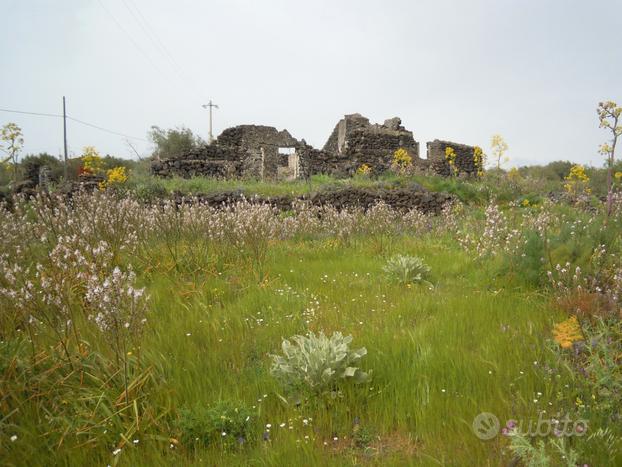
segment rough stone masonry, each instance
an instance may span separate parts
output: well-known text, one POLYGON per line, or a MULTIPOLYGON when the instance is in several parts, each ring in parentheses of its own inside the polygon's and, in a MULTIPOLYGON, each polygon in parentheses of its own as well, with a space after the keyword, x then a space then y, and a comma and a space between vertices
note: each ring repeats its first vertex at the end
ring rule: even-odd
POLYGON ((388 171, 395 153, 398 149, 405 149, 411 157, 414 165, 444 176, 450 175, 450 169, 445 157, 445 147, 452 147, 456 154, 456 168, 458 173, 470 175, 477 172, 473 146, 437 140, 427 143, 427 160, 419 157, 419 142, 415 141, 413 133, 402 126, 400 117, 385 120, 383 124, 373 124, 365 117, 356 113, 347 115, 339 121, 322 149, 315 149, 303 140, 297 140, 286 130, 278 131, 275 127, 254 125, 241 125, 224 130, 213 143, 169 159, 152 161, 152 173, 157 176, 167 177, 175 175, 183 177, 202 176, 224 178, 245 178, 273 180, 307 178, 316 174, 325 174, 341 177, 352 176, 364 163, 376 174, 388 171))

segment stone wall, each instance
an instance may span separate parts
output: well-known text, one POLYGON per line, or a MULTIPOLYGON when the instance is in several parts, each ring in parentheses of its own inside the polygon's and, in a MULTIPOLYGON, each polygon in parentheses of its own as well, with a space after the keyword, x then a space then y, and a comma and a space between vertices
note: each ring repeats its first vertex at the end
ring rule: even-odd
POLYGON ((443 176, 447 176, 451 175, 449 164, 446 159, 446 148, 451 147, 454 151, 456 155, 455 164, 458 174, 476 175, 478 169, 474 160, 474 151, 475 147, 448 141, 437 140, 427 143, 427 158, 432 169, 438 174, 443 176))
POLYGON ((303 144, 291 136, 287 130, 278 131, 275 127, 255 125, 241 125, 224 130, 212 144, 202 146, 172 158, 152 162, 151 170, 155 176, 168 177, 175 175, 187 178, 195 176, 218 177, 228 178, 239 177, 276 179, 280 168, 288 166, 288 158, 279 153, 279 148, 297 148, 303 144))
POLYGON ((279 131, 274 127, 259 125, 241 125, 223 130, 215 142, 217 146, 232 148, 239 154, 243 169, 243 175, 249 177, 274 179, 278 178, 279 167, 288 167, 287 159, 283 160, 279 152, 279 148, 297 148, 302 144, 286 130, 279 131))
POLYGON ((211 145, 205 145, 173 158, 165 159, 158 161, 152 161, 151 166, 152 174, 162 177, 170 177, 174 175, 185 178, 189 178, 195 176, 218 177, 232 177, 241 175, 242 171, 242 156, 236 148, 222 147, 213 144, 211 145))
POLYGON ((426 213, 439 214, 447 203, 453 201, 454 197, 448 193, 430 192, 419 186, 413 186, 409 188, 386 189, 376 188, 361 188, 349 187, 341 189, 322 191, 309 196, 246 197, 240 191, 203 194, 198 194, 191 198, 186 198, 179 194, 175 195, 175 200, 178 205, 184 202, 191 202, 195 199, 212 206, 221 206, 231 204, 244 199, 254 202, 270 204, 281 210, 290 210, 295 201, 307 201, 316 206, 330 205, 339 210, 356 207, 367 209, 380 201, 385 202, 394 209, 405 212, 412 209, 416 209, 426 213))
MULTIPOLYGON (((371 167, 374 173, 379 173, 388 170, 391 164, 395 151, 401 148, 406 150, 415 162, 419 157, 419 143, 414 140, 413 133, 401 126, 401 120, 397 117, 387 120, 382 124, 371 124, 367 118, 359 114, 346 115, 338 123, 324 146, 323 151, 341 157, 346 165, 358 167, 365 164, 371 167)), ((349 168, 341 171, 350 173, 353 171, 349 168)))
POLYGON ((307 178, 313 175, 320 174, 331 175, 337 177, 346 177, 350 176, 355 172, 357 167, 355 162, 334 153, 324 150, 319 150, 315 149, 310 146, 303 146, 298 151, 300 159, 301 178, 307 178))

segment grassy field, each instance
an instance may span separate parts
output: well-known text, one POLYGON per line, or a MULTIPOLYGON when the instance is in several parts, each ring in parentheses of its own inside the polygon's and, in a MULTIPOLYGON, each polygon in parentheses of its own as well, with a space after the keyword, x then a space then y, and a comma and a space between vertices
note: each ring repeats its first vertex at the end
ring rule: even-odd
POLYGON ((212 179, 201 177, 186 179, 178 177, 166 178, 155 178, 145 174, 135 174, 127 186, 141 197, 149 197, 177 192, 187 195, 212 193, 228 191, 239 191, 249 196, 255 195, 270 196, 293 196, 308 195, 320 191, 350 187, 363 188, 384 188, 388 189, 412 186, 417 184, 431 191, 439 191, 451 193, 458 197, 461 201, 469 203, 479 203, 487 201, 492 197, 505 201, 513 201, 518 190, 526 197, 537 198, 540 194, 549 190, 559 189, 559 183, 542 180, 521 179, 521 183, 511 185, 505 177, 489 175, 490 180, 484 190, 482 184, 466 179, 460 180, 446 177, 425 175, 405 176, 389 173, 378 176, 357 176, 350 178, 337 178, 325 175, 316 175, 306 180, 282 181, 278 182, 245 180, 212 179))
MULTIPOLYGON (((476 233, 486 214, 476 207, 459 219, 461 231, 437 218, 432 229, 392 231, 386 238, 376 232, 347 235, 307 233, 265 238, 265 255, 258 266, 252 243, 216 242, 181 220, 182 232, 168 220, 138 241, 143 245, 133 252, 119 246, 111 261, 123 269, 133 263, 138 282, 150 297, 144 331, 122 350, 127 369, 115 359, 110 338, 82 316, 89 305, 83 297, 71 303, 79 312, 71 326, 81 330, 65 340, 70 349, 66 359, 55 335, 42 324, 29 339, 21 326, 11 332, 3 319, 0 455, 3 465, 444 465, 507 465, 513 458, 509 437, 500 435, 484 441, 473 432, 473 419, 483 411, 497 415, 502 427, 510 419, 527 423, 575 408, 577 396, 586 398, 575 373, 562 363, 551 334, 554 325, 568 318, 542 283, 542 265, 534 272, 511 255, 490 255, 479 258, 456 239, 466 232, 476 233), (281 340, 310 331, 353 335, 352 347, 368 349, 359 366, 372 374, 369 381, 359 385, 344 384, 336 395, 309 395, 297 404, 270 373, 271 355, 281 353, 281 340), (224 430, 220 440, 206 442, 187 428, 183 418, 226 402, 248 414, 248 436, 230 443, 224 430), (431 268, 428 282, 400 284, 390 280, 382 267, 397 253, 421 257, 431 268)), ((83 238, 105 238, 113 246, 124 225, 135 220, 132 209, 107 199, 86 201, 84 218, 96 224, 83 238)), ((6 257, 45 263, 49 239, 26 247, 22 237, 4 231, 6 257)), ((552 256, 579 258, 587 232, 567 240, 561 227, 552 256)), ((616 465, 607 451, 580 445, 583 460, 593 465, 616 465)), ((572 223, 589 219, 590 215, 562 206, 553 208, 557 217, 572 216, 572 223)), ((610 424, 597 413, 575 412, 604 428, 610 424)), ((520 217, 526 210, 512 207, 506 214, 520 217)), ((82 285, 73 285, 70 294, 77 294, 82 285)))

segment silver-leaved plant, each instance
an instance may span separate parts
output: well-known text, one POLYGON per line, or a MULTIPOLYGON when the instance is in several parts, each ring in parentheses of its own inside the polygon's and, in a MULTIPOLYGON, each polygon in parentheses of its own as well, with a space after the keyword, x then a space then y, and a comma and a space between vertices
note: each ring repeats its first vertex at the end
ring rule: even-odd
POLYGON ((363 347, 356 350, 349 349, 353 336, 343 336, 339 331, 328 337, 322 332, 317 335, 310 331, 306 336, 297 335, 283 341, 282 346, 282 355, 272 355, 273 362, 270 372, 288 389, 295 392, 308 391, 318 394, 338 392, 340 385, 349 381, 360 383, 367 381, 371 377, 357 366, 361 358, 367 354, 367 350, 363 347))
POLYGON ((383 270, 389 277, 390 279, 403 284, 412 283, 430 283, 425 280, 430 270, 430 269, 421 258, 416 256, 400 255, 398 254, 389 259, 383 270))

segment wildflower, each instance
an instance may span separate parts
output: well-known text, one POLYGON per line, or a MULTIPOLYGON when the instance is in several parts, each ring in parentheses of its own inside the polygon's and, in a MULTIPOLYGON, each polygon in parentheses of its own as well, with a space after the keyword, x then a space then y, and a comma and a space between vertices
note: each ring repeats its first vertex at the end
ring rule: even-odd
POLYGON ((372 169, 369 165, 365 164, 363 164, 356 170, 357 175, 366 176, 367 176, 371 175, 372 169))
POLYGON ((408 170, 412 168, 412 158, 406 150, 402 148, 395 151, 391 165, 391 169, 400 174, 404 174, 408 172, 408 170))
POLYGON ((12 435, 10 438, 11 442, 15 442, 18 438, 17 435, 12 435))
POLYGON ((578 341, 582 341, 583 339, 581 328, 576 316, 572 316, 572 317, 556 325, 553 330, 554 340, 564 349, 572 347, 573 343, 578 341))
POLYGON ((455 175, 457 171, 456 164, 456 154, 454 149, 450 147, 446 147, 445 150, 445 159, 447 162, 449 166, 450 171, 450 175, 455 175))

